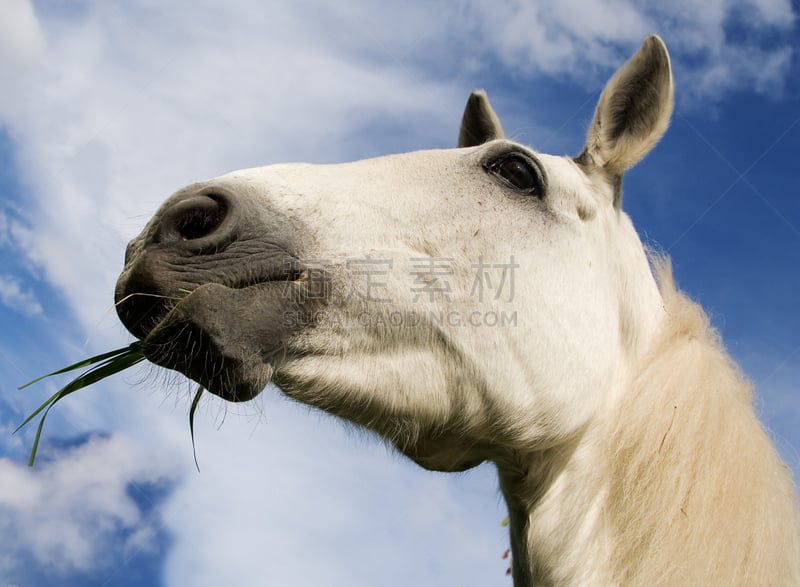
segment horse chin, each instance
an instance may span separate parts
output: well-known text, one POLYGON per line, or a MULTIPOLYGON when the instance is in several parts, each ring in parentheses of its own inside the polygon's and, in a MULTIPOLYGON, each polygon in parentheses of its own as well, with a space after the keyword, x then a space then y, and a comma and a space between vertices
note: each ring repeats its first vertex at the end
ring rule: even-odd
POLYGON ((464 472, 481 464, 484 460, 482 459, 447 460, 436 457, 410 457, 416 464, 430 471, 452 473, 464 472))
POLYGON ((479 465, 486 460, 475 447, 465 448, 463 441, 458 440, 455 435, 446 434, 427 441, 419 439, 412 447, 395 446, 404 454, 420 466, 430 471, 445 472, 464 472, 479 465))
POLYGON ((259 394, 271 380, 276 361, 282 358, 285 340, 292 332, 283 318, 294 307, 280 292, 281 283, 267 282, 240 289, 230 288, 214 282, 199 287, 173 307, 141 342, 146 358, 157 365, 179 371, 211 392, 228 401, 237 402, 250 400, 259 394))

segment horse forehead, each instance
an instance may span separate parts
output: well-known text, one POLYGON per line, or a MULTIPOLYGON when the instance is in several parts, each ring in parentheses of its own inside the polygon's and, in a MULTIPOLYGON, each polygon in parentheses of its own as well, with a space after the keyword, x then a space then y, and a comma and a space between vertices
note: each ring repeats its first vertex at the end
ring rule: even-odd
MULTIPOLYGON (((239 188, 247 186, 250 193, 257 198, 268 194, 270 198, 290 197, 294 194, 343 197, 349 195, 358 201, 364 198, 396 201, 410 196, 415 199, 450 193, 466 194, 480 189, 476 174, 486 156, 484 146, 469 148, 422 150, 333 164, 285 163, 235 171, 216 179, 239 188)), ((586 174, 571 158, 531 151, 543 168, 554 199, 569 207, 579 202, 594 205, 610 195, 601 194, 604 188, 586 174)))
POLYGON ((218 179, 268 185, 277 185, 289 188, 295 185, 303 188, 316 186, 327 191, 341 185, 357 184, 366 187, 370 184, 401 181, 404 183, 415 182, 434 184, 438 178, 448 177, 451 182, 457 169, 465 169, 465 156, 467 149, 441 149, 437 150, 416 151, 365 159, 350 162, 330 164, 290 163, 275 164, 262 167, 234 171, 218 179))
POLYGON ((542 153, 535 153, 544 168, 548 181, 548 186, 570 193, 577 194, 586 194, 596 191, 597 186, 578 164, 570 157, 553 155, 542 153))

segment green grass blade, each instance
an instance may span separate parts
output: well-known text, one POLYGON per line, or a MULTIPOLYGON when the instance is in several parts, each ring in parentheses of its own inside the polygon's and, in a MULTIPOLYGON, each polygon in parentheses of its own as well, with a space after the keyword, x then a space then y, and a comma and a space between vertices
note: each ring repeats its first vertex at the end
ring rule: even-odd
POLYGON ((29 467, 33 467, 35 459, 36 452, 37 452, 39 443, 45 420, 49 407, 48 407, 41 419, 37 427, 37 429, 29 458, 28 465, 29 467))
MULTIPOLYGON (((79 369, 89 367, 86 371, 77 376, 52 395, 25 419, 12 433, 16 433, 40 415, 29 458, 28 465, 33 466, 40 442, 45 420, 50 411, 60 400, 69 395, 146 360, 140 342, 134 342, 128 346, 92 357, 34 379, 18 389, 24 389, 48 377, 55 376, 79 369)), ((194 418, 201 398, 205 389, 199 385, 192 401, 189 412, 189 424, 195 465, 199 471, 194 430, 194 418)))
POLYGON ((20 391, 48 377, 65 373, 92 365, 96 363, 122 355, 130 353, 142 353, 140 342, 134 342, 128 346, 95 356, 78 362, 58 370, 39 377, 19 387, 20 391))
POLYGON ((189 413, 189 422, 194 461, 198 472, 200 471, 197 457, 194 430, 194 419, 195 413, 204 390, 203 386, 199 386, 196 392, 191 405, 189 413))
POLYGON ((72 393, 146 360, 138 343, 134 343, 128 347, 96 356, 46 376, 58 374, 88 365, 96 365, 68 383, 44 402, 15 429, 14 433, 16 433, 38 415, 42 413, 37 429, 29 460, 29 466, 33 465, 38 447, 45 419, 51 408, 63 398, 72 393))
POLYGON ((62 388, 61 395, 64 396, 88 386, 137 364, 145 360, 144 355, 134 354, 129 354, 112 358, 96 366, 84 373, 74 379, 62 388))
POLYGON ((33 412, 14 430, 12 434, 15 434, 32 420, 40 413, 44 410, 48 408, 48 406, 59 400, 62 390, 60 389, 44 402, 33 412))

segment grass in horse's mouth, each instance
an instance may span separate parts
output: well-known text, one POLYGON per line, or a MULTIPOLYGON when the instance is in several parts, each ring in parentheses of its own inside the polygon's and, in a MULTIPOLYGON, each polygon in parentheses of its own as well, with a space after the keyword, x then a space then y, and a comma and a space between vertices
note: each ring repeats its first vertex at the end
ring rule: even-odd
MULTIPOLYGON (((16 433, 34 419, 37 415, 41 414, 28 462, 28 466, 33 466, 46 417, 54 405, 60 400, 74 392, 89 386, 146 360, 140 342, 134 342, 128 346, 91 357, 37 378, 23 385, 18 389, 24 389, 46 378, 85 368, 89 368, 65 385, 43 403, 24 420, 13 432, 16 433)), ((197 465, 194 436, 194 417, 201 395, 204 390, 201 385, 195 393, 189 412, 189 425, 196 467, 197 465)))

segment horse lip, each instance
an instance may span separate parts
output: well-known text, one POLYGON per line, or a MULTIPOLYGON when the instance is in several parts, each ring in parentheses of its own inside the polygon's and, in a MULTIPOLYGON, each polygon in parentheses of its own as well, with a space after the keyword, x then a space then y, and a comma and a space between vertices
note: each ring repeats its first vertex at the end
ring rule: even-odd
POLYGON ((245 401, 255 396, 270 382, 275 366, 287 357, 286 342, 289 336, 312 325, 311 319, 303 320, 291 319, 302 312, 311 317, 321 301, 301 298, 308 276, 304 271, 298 271, 293 280, 277 279, 264 281, 244 287, 232 287, 218 283, 207 283, 196 288, 171 307, 142 339, 142 347, 146 358, 157 365, 178 371, 197 382, 213 393, 229 401, 245 401), (288 293, 286 287, 297 289, 288 293))
POLYGON ((250 276, 227 279, 214 280, 199 284, 176 282, 173 287, 166 287, 148 274, 147 267, 142 271, 137 271, 136 266, 127 274, 126 278, 119 281, 115 295, 117 312, 123 324, 136 338, 143 340, 178 306, 198 289, 213 283, 235 290, 245 289, 267 283, 285 283, 300 286, 308 280, 307 271, 294 256, 287 256, 281 262, 264 267, 262 270, 252 271, 250 276), (133 288, 129 288, 132 277, 136 284, 133 288))
POLYGON ((270 381, 273 367, 255 352, 247 352, 237 344, 230 345, 224 334, 213 328, 206 327, 193 318, 196 313, 196 300, 205 296, 214 297, 214 290, 225 289, 231 291, 241 291, 217 284, 206 284, 197 288, 167 313, 141 342, 145 357, 154 364, 178 371, 224 399, 235 402, 246 401, 256 396, 270 381))
MULTIPOLYGON (((299 285, 307 281, 307 273, 305 269, 300 267, 296 268, 287 267, 285 274, 251 279, 247 279, 233 280, 227 283, 223 282, 219 284, 232 289, 243 289, 260 285, 264 283, 279 282, 293 283, 299 285)), ((197 287, 201 287, 208 284, 204 284, 197 287)))

